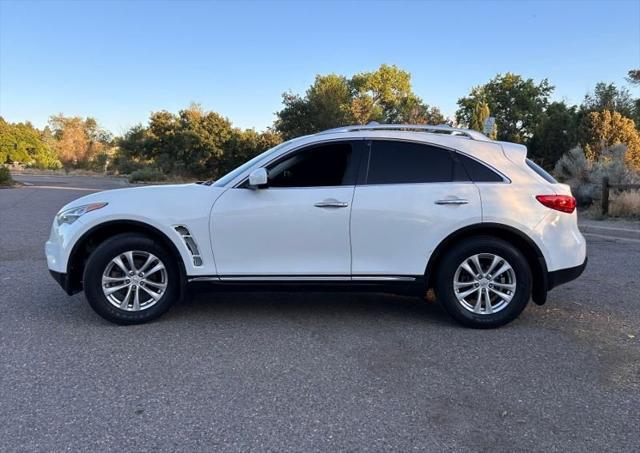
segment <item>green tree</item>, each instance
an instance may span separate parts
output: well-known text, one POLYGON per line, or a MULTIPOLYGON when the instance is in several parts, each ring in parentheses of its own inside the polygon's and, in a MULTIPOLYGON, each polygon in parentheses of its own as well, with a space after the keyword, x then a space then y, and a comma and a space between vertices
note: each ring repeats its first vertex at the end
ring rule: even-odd
POLYGON ((220 164, 221 170, 220 175, 224 174, 232 170, 266 150, 282 142, 282 138, 277 132, 270 130, 263 132, 258 132, 252 129, 244 129, 234 128, 229 139, 224 146, 224 153, 220 164))
POLYGON ((633 70, 629 70, 626 79, 630 84, 635 85, 640 85, 640 69, 631 69, 633 70))
POLYGON ((192 104, 189 108, 182 110, 176 115, 166 111, 155 112, 151 114, 148 127, 137 126, 128 131, 120 142, 119 168, 128 170, 135 169, 136 163, 139 165, 152 163, 166 173, 182 175, 209 176, 218 177, 220 170, 220 161, 224 151, 224 144, 231 136, 231 124, 227 119, 214 112, 206 112, 198 104, 192 104))
POLYGON ((138 169, 143 165, 152 161, 153 157, 150 146, 150 142, 148 128, 140 124, 138 124, 129 129, 118 141, 118 151, 115 158, 115 164, 119 171, 123 173, 130 173, 138 169))
POLYGON ((34 145, 28 140, 24 140, 18 129, 18 125, 8 123, 0 116, 0 164, 17 162, 22 163, 29 163, 31 159, 27 150, 34 145))
MULTIPOLYGON (((477 131, 484 132, 486 122, 489 118, 491 113, 487 102, 483 100, 479 100, 474 107, 470 117, 469 128, 477 131)), ((489 137, 493 139, 497 138, 497 129, 494 123, 493 130, 489 133, 489 137)))
POLYGON ((478 131, 482 132, 484 128, 485 121, 490 117, 490 112, 489 105, 484 101, 477 102, 472 111, 469 126, 469 128, 478 131))
POLYGON ((623 116, 633 118, 635 111, 635 103, 629 91, 624 88, 619 88, 614 84, 601 82, 596 84, 594 91, 586 95, 581 106, 581 110, 586 113, 595 112, 602 112, 606 110, 619 113, 623 116))
POLYGON ((190 108, 179 112, 179 127, 177 141, 179 146, 176 158, 177 164, 174 169, 179 173, 184 173, 210 177, 216 177, 220 175, 220 161, 224 153, 224 145, 231 135, 231 124, 229 120, 214 112, 206 112, 198 105, 193 104, 190 108))
POLYGON ((198 104, 193 104, 188 108, 180 111, 177 115, 166 111, 155 112, 151 114, 148 126, 138 125, 127 131, 119 142, 119 150, 116 160, 119 171, 123 173, 131 173, 144 167, 154 167, 167 174, 208 178, 217 178, 263 151, 281 142, 281 136, 274 131, 257 132, 251 129, 245 130, 233 128, 229 120, 214 112, 203 110, 198 104))
POLYGON ((399 99, 395 108, 382 122, 390 124, 423 124, 438 125, 445 124, 447 120, 441 112, 439 108, 430 106, 426 104, 417 96, 407 96, 399 99))
POLYGON ((554 88, 549 83, 547 79, 543 79, 538 85, 531 79, 524 79, 520 76, 512 73, 499 74, 484 85, 472 89, 469 95, 458 100, 459 109, 456 113, 456 118, 459 123, 470 126, 474 111, 478 103, 484 102, 488 104, 491 114, 496 118, 497 138, 501 140, 523 143, 530 139, 542 116, 549 102, 549 97, 554 88))
POLYGON ((350 120, 348 112, 345 108, 351 100, 351 92, 346 79, 340 75, 330 74, 325 76, 317 75, 314 82, 307 90, 304 97, 291 93, 282 94, 284 107, 277 115, 275 129, 281 133, 285 139, 313 133, 319 131, 349 124, 350 120))
POLYGON ((376 121, 384 123, 433 123, 438 124, 444 122, 444 118, 438 109, 431 108, 420 99, 412 90, 410 73, 400 69, 396 66, 383 64, 376 71, 360 73, 353 76, 349 82, 353 95, 348 110, 352 119, 359 124, 366 124, 371 121, 376 121))
POLYGON ((376 71, 359 73, 348 79, 342 76, 333 74, 323 76, 318 75, 313 84, 306 92, 303 97, 289 92, 283 95, 284 108, 277 113, 275 128, 285 139, 312 133, 331 128, 355 123, 364 124, 374 120, 383 123, 419 123, 439 124, 446 121, 439 110, 426 104, 412 92, 410 74, 394 66, 382 65, 376 71))
POLYGON ((585 151, 587 158, 591 161, 598 161, 604 151, 616 145, 621 144, 625 145, 627 149, 625 157, 627 164, 636 170, 640 170, 640 133, 636 128, 633 120, 623 116, 618 112, 612 112, 608 110, 600 112, 595 111, 588 114, 586 122, 586 126, 582 134, 582 145, 585 151))
POLYGON ((46 131, 40 131, 34 127, 29 123, 8 123, 0 116, 0 164, 5 163, 18 163, 33 167, 44 168, 60 168, 61 164, 46 138, 46 131))
POLYGON ((533 135, 528 144, 529 154, 541 165, 548 169, 552 169, 560 157, 578 144, 578 115, 576 106, 569 107, 563 102, 553 102, 548 106, 535 130, 533 135))
MULTIPOLYGON (((633 69, 628 71, 628 76, 627 74, 626 80, 632 85, 640 87, 640 69, 633 69)), ((634 106, 634 111, 633 118, 636 125, 636 128, 640 130, 640 98, 636 98, 633 102, 634 106)))

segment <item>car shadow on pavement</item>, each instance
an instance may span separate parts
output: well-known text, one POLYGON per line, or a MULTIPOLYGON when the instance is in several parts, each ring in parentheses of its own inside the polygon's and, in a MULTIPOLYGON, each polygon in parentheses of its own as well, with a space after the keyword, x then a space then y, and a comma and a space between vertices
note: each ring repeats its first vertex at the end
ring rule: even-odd
POLYGON ((453 321, 449 318, 439 304, 415 297, 406 297, 380 293, 330 292, 223 292, 216 291, 196 294, 173 307, 163 318, 211 317, 212 320, 223 318, 231 320, 237 317, 259 317, 272 319, 280 317, 317 320, 323 318, 328 320, 333 318, 362 320, 368 318, 392 317, 399 320, 418 320, 423 323, 452 325, 453 321))

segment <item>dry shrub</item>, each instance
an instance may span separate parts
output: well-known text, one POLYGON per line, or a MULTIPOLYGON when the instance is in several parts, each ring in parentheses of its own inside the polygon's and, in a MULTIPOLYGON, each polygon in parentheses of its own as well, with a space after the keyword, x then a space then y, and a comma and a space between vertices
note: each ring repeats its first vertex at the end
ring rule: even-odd
POLYGON ((627 147, 623 145, 616 145, 608 148, 601 150, 597 161, 589 160, 581 148, 577 147, 570 150, 559 159, 553 172, 559 181, 570 185, 572 192, 580 207, 588 207, 595 201, 600 199, 602 178, 606 176, 611 184, 635 184, 640 182, 640 172, 635 171, 626 162, 627 147))
POLYGON ((13 180, 9 169, 3 166, 0 166, 0 186, 9 186, 13 185, 14 181, 13 180))
POLYGON ((622 191, 612 196, 609 208, 609 215, 616 217, 640 217, 640 191, 637 190, 633 191, 622 191))
POLYGON ((148 182, 158 182, 166 180, 166 176, 160 169, 152 167, 146 167, 135 171, 130 174, 129 179, 130 183, 148 182))

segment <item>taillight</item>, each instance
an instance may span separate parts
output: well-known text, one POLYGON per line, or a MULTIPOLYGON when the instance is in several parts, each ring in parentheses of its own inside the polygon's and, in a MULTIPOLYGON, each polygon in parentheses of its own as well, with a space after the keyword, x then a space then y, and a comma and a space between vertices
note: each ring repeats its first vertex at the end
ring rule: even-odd
POLYGON ((573 196, 565 195, 537 195, 536 198, 540 203, 549 208, 563 212, 567 213, 571 213, 575 210, 576 206, 576 201, 573 196))

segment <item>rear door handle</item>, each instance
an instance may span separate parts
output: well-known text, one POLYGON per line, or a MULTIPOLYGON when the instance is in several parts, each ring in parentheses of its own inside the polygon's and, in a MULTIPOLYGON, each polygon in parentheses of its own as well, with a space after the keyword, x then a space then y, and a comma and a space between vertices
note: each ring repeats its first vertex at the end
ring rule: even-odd
POLYGON ((343 202, 333 199, 327 199, 322 201, 321 201, 314 204, 315 207, 324 208, 343 208, 348 207, 348 203, 347 202, 343 202))
POLYGON ((435 201, 435 204, 440 205, 459 205, 468 204, 468 200, 460 198, 451 198, 449 199, 443 199, 435 201))

